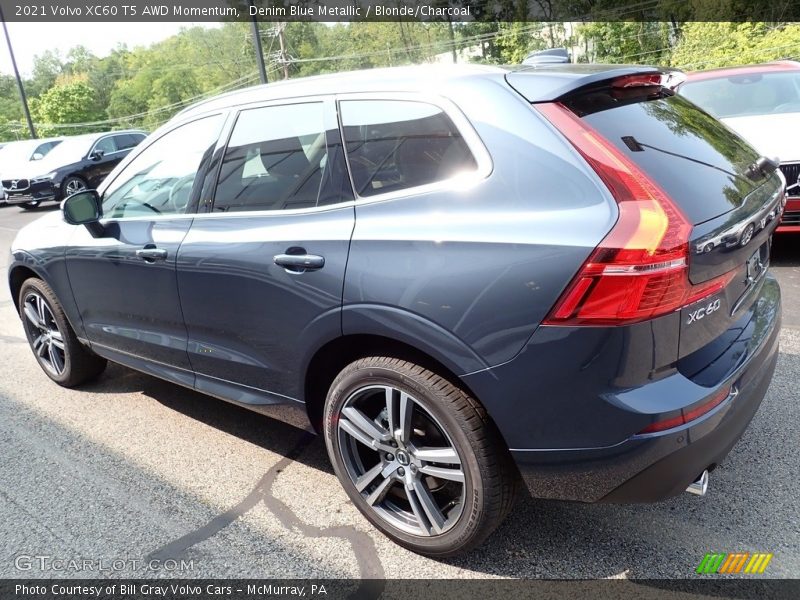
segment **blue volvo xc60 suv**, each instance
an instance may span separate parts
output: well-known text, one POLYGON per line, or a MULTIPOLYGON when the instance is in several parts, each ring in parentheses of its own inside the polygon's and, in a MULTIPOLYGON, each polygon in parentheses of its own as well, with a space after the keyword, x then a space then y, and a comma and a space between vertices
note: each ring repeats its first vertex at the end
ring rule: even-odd
POLYGON ((770 240, 783 208, 785 183, 774 165, 706 113, 672 91, 681 74, 652 67, 541 65, 512 68, 391 69, 296 80, 227 94, 190 107, 145 140, 98 188, 67 198, 61 209, 24 228, 13 243, 9 275, 11 291, 34 354, 46 374, 59 385, 75 386, 101 374, 107 359, 267 414, 299 415, 323 435, 337 476, 353 502, 376 527, 403 546, 431 556, 449 556, 473 548, 488 536, 507 514, 521 481, 536 497, 593 502, 650 502, 688 490, 704 494, 709 474, 740 437, 764 397, 776 365, 781 293, 768 268, 770 240))

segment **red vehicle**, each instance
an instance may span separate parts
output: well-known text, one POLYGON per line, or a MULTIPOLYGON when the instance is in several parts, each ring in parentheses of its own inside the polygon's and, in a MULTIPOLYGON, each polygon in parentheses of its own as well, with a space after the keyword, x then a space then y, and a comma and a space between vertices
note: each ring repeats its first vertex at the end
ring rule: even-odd
POLYGON ((787 60, 756 65, 708 70, 688 74, 687 80, 679 87, 679 93, 716 117, 738 133, 766 157, 780 159, 780 168, 786 178, 788 199, 778 232, 789 232, 800 233, 800 154, 800 62, 787 60))

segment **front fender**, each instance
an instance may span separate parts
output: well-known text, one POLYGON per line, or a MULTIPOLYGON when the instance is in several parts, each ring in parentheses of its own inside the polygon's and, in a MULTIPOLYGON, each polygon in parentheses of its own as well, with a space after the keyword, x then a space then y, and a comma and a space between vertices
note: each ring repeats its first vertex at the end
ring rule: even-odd
POLYGON ((40 250, 35 254, 27 251, 18 249, 13 251, 8 269, 8 279, 10 291, 15 308, 19 311, 18 300, 18 292, 24 280, 31 276, 35 276, 43 280, 50 286, 63 309, 69 323, 78 338, 85 339, 85 334, 82 320, 73 296, 64 259, 65 251, 63 247, 58 249, 40 250))

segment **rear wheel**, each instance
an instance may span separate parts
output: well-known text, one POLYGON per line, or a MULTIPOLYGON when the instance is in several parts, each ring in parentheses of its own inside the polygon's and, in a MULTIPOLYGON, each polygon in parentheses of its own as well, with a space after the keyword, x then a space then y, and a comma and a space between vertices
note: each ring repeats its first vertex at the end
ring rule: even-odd
POLYGON ((31 277, 22 284, 19 297, 20 314, 28 341, 36 359, 42 369, 53 381, 65 387, 73 387, 97 377, 106 368, 106 361, 93 353, 78 340, 69 324, 59 303, 51 289, 44 281, 31 277))
POLYGON ((418 553, 436 557, 452 556, 474 548, 493 532, 510 510, 516 491, 518 475, 498 433, 481 406, 465 392, 429 370, 409 362, 387 357, 370 357, 352 363, 339 374, 330 388, 325 409, 325 437, 329 455, 339 478, 353 502, 369 521, 397 543, 418 553))

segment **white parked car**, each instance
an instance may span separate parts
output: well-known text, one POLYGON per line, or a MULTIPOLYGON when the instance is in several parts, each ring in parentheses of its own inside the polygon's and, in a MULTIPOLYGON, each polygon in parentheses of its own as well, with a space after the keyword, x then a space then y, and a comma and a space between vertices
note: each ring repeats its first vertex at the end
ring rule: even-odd
POLYGON ((766 157, 779 159, 781 169, 786 179, 788 200, 780 227, 777 232, 800 232, 800 135, 800 62, 790 61, 777 61, 764 64, 702 71, 689 74, 686 81, 679 87, 679 93, 719 119, 743 137, 766 157))
MULTIPOLYGON (((3 176, 6 171, 15 169, 21 164, 39 160, 43 158, 56 146, 61 142, 63 138, 49 138, 45 139, 40 139, 16 141, 6 143, 0 147, 0 181, 2 181, 3 176)), ((6 196, 6 192, 0 183, 0 202, 5 202, 6 196)))

